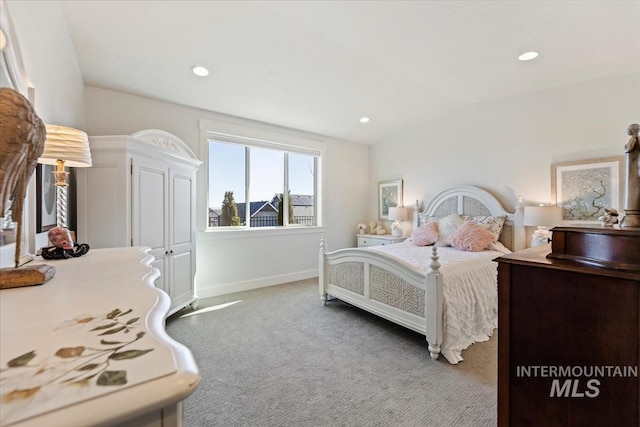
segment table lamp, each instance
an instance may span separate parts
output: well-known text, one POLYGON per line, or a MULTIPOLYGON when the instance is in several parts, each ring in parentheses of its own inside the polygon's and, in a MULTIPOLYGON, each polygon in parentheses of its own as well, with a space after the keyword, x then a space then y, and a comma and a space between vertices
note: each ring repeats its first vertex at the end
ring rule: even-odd
POLYGON ((392 235, 397 237, 402 236, 403 230, 399 222, 399 221, 403 221, 407 219, 407 207, 390 207, 388 212, 388 216, 389 220, 393 220, 394 222, 392 225, 392 235))
POLYGON ((538 228, 534 232, 531 239, 531 247, 532 247, 548 243, 552 233, 549 228, 561 223, 562 219, 562 211, 560 207, 539 205, 540 206, 524 206, 524 214, 523 225, 528 226, 535 226, 538 228))
POLYGON ((65 166, 74 167, 90 167, 92 162, 89 145, 88 137, 85 132, 69 127, 54 125, 46 125, 46 139, 43 154, 38 158, 38 163, 57 165, 57 169, 53 173, 55 179, 57 207, 56 214, 56 218, 57 226, 67 228, 67 178, 68 172, 65 171, 65 166))

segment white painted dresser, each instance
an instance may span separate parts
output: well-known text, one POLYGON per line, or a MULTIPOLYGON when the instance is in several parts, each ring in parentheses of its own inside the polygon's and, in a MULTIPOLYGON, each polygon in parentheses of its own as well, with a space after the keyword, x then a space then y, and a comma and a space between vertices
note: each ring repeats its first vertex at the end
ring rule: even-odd
POLYGON ((79 242, 87 243, 93 248, 133 246, 149 246, 154 259, 153 266, 161 272, 155 284, 171 297, 170 315, 188 305, 195 307, 197 300, 195 292, 195 210, 196 172, 201 163, 186 143, 170 133, 159 130, 151 129, 129 135, 111 136, 93 136, 89 137, 93 163, 92 168, 78 168, 78 224, 77 237, 79 242))
MULTIPOLYGON (((149 266, 153 259, 142 247, 91 250, 82 257, 45 262, 56 269, 56 275, 44 285, 0 290, 0 396, 0 426, 32 427, 77 426, 115 426, 182 427, 182 401, 194 391, 200 380, 199 371, 190 350, 167 335, 164 326, 170 303, 169 296, 153 285, 159 271, 149 266)), ((34 263, 44 263, 39 256, 34 263)))

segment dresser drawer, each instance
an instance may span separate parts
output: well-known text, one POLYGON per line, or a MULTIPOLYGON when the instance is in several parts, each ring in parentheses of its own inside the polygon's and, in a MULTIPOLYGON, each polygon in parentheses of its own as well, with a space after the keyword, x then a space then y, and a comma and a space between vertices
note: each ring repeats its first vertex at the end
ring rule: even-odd
POLYGON ((389 235, 383 235, 379 236, 371 235, 357 235, 357 247, 369 247, 374 246, 385 245, 402 242, 407 237, 396 237, 389 235))
POLYGON ((385 240, 367 237, 368 238, 359 238, 358 241, 358 247, 367 247, 372 246, 383 245, 387 243, 385 240))

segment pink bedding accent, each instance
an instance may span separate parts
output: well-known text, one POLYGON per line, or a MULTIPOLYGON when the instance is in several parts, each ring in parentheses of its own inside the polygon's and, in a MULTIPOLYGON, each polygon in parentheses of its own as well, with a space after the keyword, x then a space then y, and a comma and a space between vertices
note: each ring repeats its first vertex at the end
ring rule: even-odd
POLYGON ((494 236, 492 232, 485 228, 475 224, 470 221, 465 221, 462 226, 460 226, 452 236, 451 241, 452 246, 459 250, 475 252, 481 251, 488 248, 494 241, 494 236))

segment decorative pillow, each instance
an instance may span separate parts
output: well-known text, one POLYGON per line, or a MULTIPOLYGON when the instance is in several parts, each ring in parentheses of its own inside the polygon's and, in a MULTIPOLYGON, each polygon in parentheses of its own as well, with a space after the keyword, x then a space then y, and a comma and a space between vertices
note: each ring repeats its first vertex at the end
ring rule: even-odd
POLYGON ((498 251, 503 253, 504 254, 509 254, 513 252, 506 247, 500 242, 494 242, 490 245, 489 245, 487 249, 498 251))
POLYGON ((452 245, 452 237, 454 234, 464 222, 463 218, 457 214, 451 214, 447 216, 440 218, 438 221, 439 238, 438 242, 440 246, 452 245))
POLYGON ((443 217, 438 217, 433 216, 429 217, 423 218, 423 223, 425 224, 431 222, 436 222, 436 223, 443 217))
POLYGON ((425 246, 430 245, 434 243, 438 240, 438 226, 436 222, 428 222, 415 229, 411 235, 411 239, 414 245, 419 246, 425 246))
POLYGON ((494 236, 492 232, 479 225, 475 224, 471 221, 465 221, 462 226, 460 226, 451 238, 452 246, 459 250, 476 252, 481 251, 489 247, 493 242, 494 236))
POLYGON ((481 225, 485 226, 494 236, 494 242, 498 241, 503 226, 507 216, 474 216, 469 218, 474 224, 481 225))

